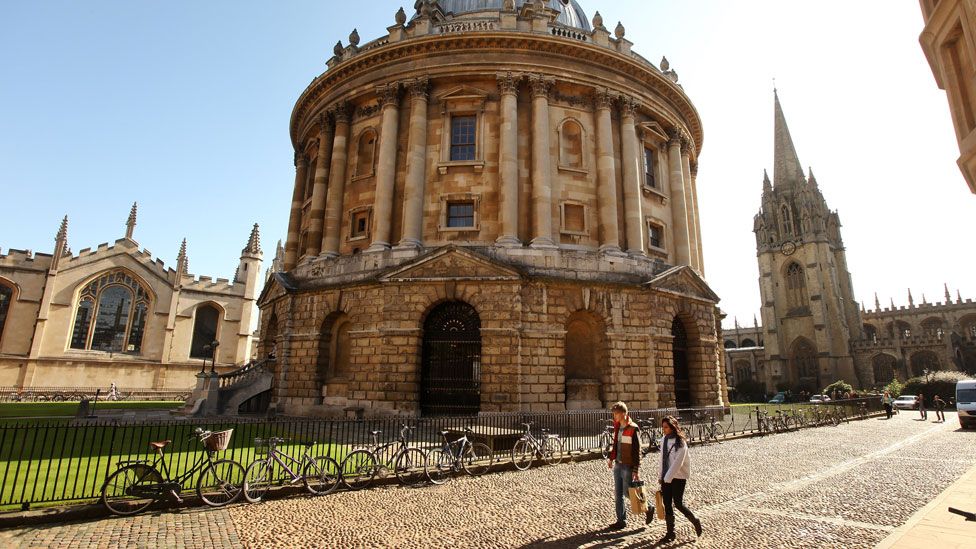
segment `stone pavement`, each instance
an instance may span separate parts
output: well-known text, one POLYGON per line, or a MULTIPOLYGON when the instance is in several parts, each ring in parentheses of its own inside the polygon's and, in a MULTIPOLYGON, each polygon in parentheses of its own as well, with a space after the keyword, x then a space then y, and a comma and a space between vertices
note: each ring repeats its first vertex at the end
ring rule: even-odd
MULTIPOLYGON (((606 547, 652 547, 665 531, 661 520, 645 529, 635 516, 626 530, 612 533, 602 529, 612 522, 611 477, 603 461, 588 461, 473 478, 460 477, 443 486, 385 487, 359 492, 340 492, 321 498, 299 497, 219 510, 192 511, 0 532, 0 544, 17 547, 83 547, 112 545, 117 542, 138 547, 207 547, 221 545, 252 547, 541 547, 545 548, 606 547), (207 538, 207 531, 221 538, 207 538)), ((702 518, 706 533, 697 541, 689 524, 678 516, 678 541, 670 545, 723 548, 792 547, 874 547, 976 464, 976 431, 960 432, 955 414, 947 414, 948 423, 921 422, 912 413, 903 413, 890 420, 878 419, 692 448, 693 472, 684 501, 702 518)), ((657 455, 653 453, 643 465, 649 480, 656 475, 657 455)))

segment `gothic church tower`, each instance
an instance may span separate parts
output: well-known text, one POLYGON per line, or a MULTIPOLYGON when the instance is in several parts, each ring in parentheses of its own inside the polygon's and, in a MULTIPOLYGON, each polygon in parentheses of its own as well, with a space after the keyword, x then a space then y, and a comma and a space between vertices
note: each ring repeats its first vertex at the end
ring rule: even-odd
POLYGON ((761 209, 754 221, 760 277, 761 309, 767 367, 776 386, 816 391, 839 378, 859 387, 849 341, 861 338, 860 312, 854 298, 837 212, 829 209, 811 170, 806 178, 794 147, 778 97, 774 90, 775 114, 774 176, 772 183, 764 173, 761 209))

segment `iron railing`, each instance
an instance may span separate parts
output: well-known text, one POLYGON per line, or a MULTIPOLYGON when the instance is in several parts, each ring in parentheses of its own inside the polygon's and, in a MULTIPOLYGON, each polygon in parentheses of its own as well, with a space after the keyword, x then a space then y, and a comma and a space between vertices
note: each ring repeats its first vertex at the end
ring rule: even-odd
MULTIPOLYGON (((107 399, 110 390, 110 386, 32 386, 28 387, 6 386, 0 386, 0 402, 45 402, 78 401, 85 398, 93 401, 97 392, 101 401, 107 399)), ((121 388, 118 391, 119 400, 170 401, 185 400, 193 388, 181 389, 121 388)))
MULTIPOLYGON (((409 443, 425 448, 439 446, 444 441, 440 433, 445 430, 459 435, 468 426, 475 428, 474 438, 483 440, 493 448, 500 461, 506 461, 511 447, 524 431, 523 423, 528 423, 537 437, 543 428, 562 437, 565 451, 572 455, 591 455, 600 451, 600 437, 611 414, 605 410, 556 412, 486 413, 480 415, 424 418, 326 419, 283 418, 267 419, 230 418, 136 422, 100 420, 36 420, 0 422, 0 509, 28 508, 32 505, 96 499, 107 476, 124 460, 153 458, 148 446, 149 441, 170 439, 174 442, 166 448, 166 457, 174 476, 188 470, 201 450, 201 444, 191 436, 193 429, 199 427, 208 430, 234 429, 230 447, 221 455, 247 465, 255 456, 254 439, 280 436, 295 442, 316 441, 312 455, 327 455, 339 461, 353 448, 372 444, 371 430, 381 431, 380 443, 395 440, 403 423, 416 427, 409 443)), ((659 421, 666 415, 680 416, 683 426, 693 435, 697 425, 715 418, 729 437, 757 432, 756 405, 683 409, 633 410, 630 415, 636 419, 659 421)), ((825 405, 851 418, 880 411, 878 398, 832 402, 825 405)), ((782 406, 758 405, 773 412, 777 409, 803 408, 802 403, 782 406)))

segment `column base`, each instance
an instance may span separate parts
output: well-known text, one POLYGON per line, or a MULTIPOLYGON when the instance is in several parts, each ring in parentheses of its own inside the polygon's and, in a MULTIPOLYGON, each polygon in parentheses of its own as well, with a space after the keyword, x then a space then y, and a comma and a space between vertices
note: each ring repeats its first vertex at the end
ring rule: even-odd
POLYGON ((558 249, 558 247, 553 240, 549 237, 536 237, 530 242, 530 247, 538 249, 558 249))
POLYGON ((601 245, 598 251, 602 254, 610 256, 621 257, 626 257, 627 254, 620 249, 618 245, 601 245))
POLYGON ((392 249, 397 250, 402 250, 419 249, 424 247, 422 242, 420 240, 411 238, 404 238, 392 249))
POLYGON ((522 243, 517 237, 508 235, 509 236, 501 236, 496 239, 495 244, 498 247, 505 248, 509 248, 522 247, 522 243))
POLYGON ((390 249, 390 244, 386 242, 378 241, 373 243, 362 253, 374 253, 386 251, 390 249))
POLYGON ((318 257, 321 258, 326 259, 330 259, 338 257, 340 255, 336 252, 330 251, 325 251, 320 253, 318 257))
POLYGON ((633 257, 645 257, 647 253, 642 250, 636 250, 630 249, 632 250, 627 250, 626 254, 633 257))

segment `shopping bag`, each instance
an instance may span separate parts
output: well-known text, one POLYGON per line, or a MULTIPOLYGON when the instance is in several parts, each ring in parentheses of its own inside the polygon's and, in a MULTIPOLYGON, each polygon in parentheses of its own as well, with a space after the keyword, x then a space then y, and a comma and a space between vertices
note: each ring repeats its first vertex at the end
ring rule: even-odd
POLYGON ((647 499, 643 483, 643 481, 635 481, 631 483, 629 490, 629 496, 632 512, 636 514, 642 514, 646 513, 648 508, 647 503, 647 499))
POLYGON ((657 515, 658 519, 665 520, 665 512, 663 500, 663 496, 662 491, 658 490, 655 497, 655 508, 657 515))

